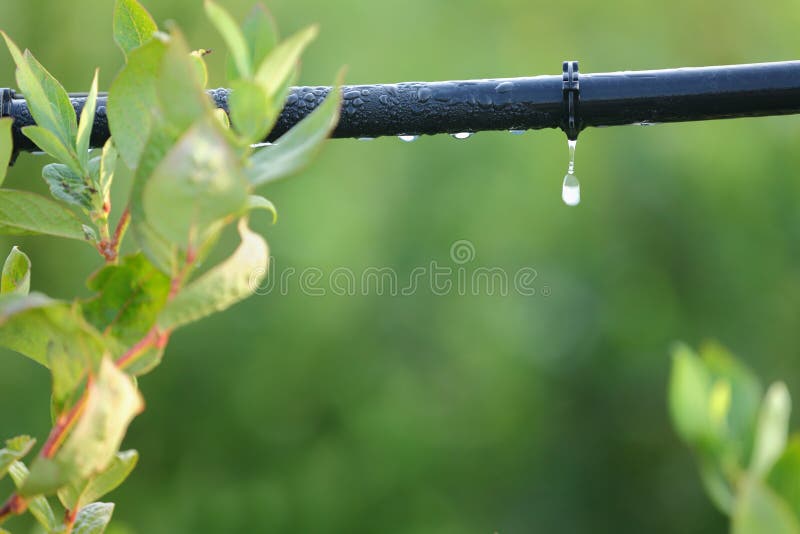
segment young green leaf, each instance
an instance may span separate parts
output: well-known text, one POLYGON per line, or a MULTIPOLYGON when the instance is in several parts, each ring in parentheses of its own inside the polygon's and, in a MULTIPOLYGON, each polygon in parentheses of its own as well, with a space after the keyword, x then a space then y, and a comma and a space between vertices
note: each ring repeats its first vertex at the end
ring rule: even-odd
POLYGON ((165 330, 172 329, 190 323, 227 308, 253 294, 266 274, 269 262, 268 247, 263 238, 249 229, 244 218, 238 223, 241 243, 233 255, 224 262, 206 273, 183 289, 174 299, 169 302, 159 316, 158 323, 165 330))
POLYGON ((250 182, 257 187, 280 178, 286 177, 299 171, 309 164, 338 122, 341 103, 341 93, 337 84, 322 104, 307 117, 276 141, 275 145, 261 150, 251 158, 252 166, 246 170, 250 182))
POLYGON ((72 147, 77 130, 77 121, 75 112, 67 93, 58 81, 27 51, 23 54, 13 41, 5 33, 1 32, 17 67, 17 83, 25 95, 31 112, 38 125, 52 132, 61 142, 66 147, 72 147))
POLYGON ((136 466, 139 458, 138 452, 134 450, 117 453, 109 466, 102 472, 88 479, 72 482, 57 492, 59 498, 66 509, 71 510, 81 509, 85 506, 93 502, 114 490, 126 479, 136 466))
MULTIPOLYGON (((58 532, 59 526, 52 508, 46 497, 40 495, 32 498, 28 502, 28 509, 40 525, 42 525, 48 533, 58 532)), ((10 468, 10 474, 16 487, 21 488, 30 474, 27 468, 21 461, 15 461, 10 468)))
POLYGON ((114 40, 126 56, 130 56, 134 50, 148 42, 158 30, 156 23, 147 10, 136 0, 117 0, 115 4, 113 23, 114 40))
POLYGON ((159 106, 155 82, 160 73, 163 57, 166 51, 166 43, 160 39, 153 39, 131 53, 125 66, 111 85, 107 110, 110 128, 115 145, 120 155, 129 168, 135 169, 153 130, 156 114, 159 106))
POLYGON ((11 130, 13 123, 13 119, 9 118, 0 118, 0 185, 1 187, 5 179, 10 161, 13 154, 13 140, 11 130))
POLYGON ((104 145, 100 159, 100 163, 98 183, 100 190, 101 197, 105 203, 110 203, 110 194, 117 163, 118 155, 113 139, 109 139, 104 145))
POLYGON ((94 76, 90 90, 83 108, 81 114, 77 132, 76 147, 78 158, 84 169, 88 167, 88 156, 90 144, 90 139, 96 112, 98 92, 98 82, 99 70, 96 70, 94 76))
POLYGON ((54 197, 69 204, 79 206, 87 212, 91 212, 94 204, 94 197, 98 191, 81 175, 77 174, 69 167, 65 165, 56 163, 47 165, 42 169, 42 176, 49 187, 51 192, 54 197))
POLYGON ((277 223, 278 216, 277 209, 271 201, 261 196, 255 195, 250 195, 248 199, 247 212, 255 210, 264 210, 270 212, 272 215, 272 222, 273 224, 277 223))
POLYGON ((205 49, 199 49, 191 52, 190 59, 195 69, 197 78, 202 89, 205 89, 208 83, 208 68, 204 57, 210 53, 210 51, 205 49))
POLYGON ((234 128, 246 144, 251 144, 263 141, 277 119, 277 114, 273 111, 274 107, 269 96, 260 85, 248 80, 239 80, 232 83, 232 91, 228 100, 231 121, 234 128))
POLYGON ((304 50, 316 37, 318 33, 318 26, 312 26, 298 32, 281 43, 262 61, 256 72, 256 79, 270 96, 277 95, 281 87, 283 87, 287 78, 291 76, 304 50))
POLYGON ((83 302, 82 306, 85 318, 99 330, 116 338, 122 345, 131 346, 144 336, 154 323, 158 314, 166 302, 170 287, 170 279, 150 263, 142 253, 124 258, 119 264, 105 266, 90 278, 87 285, 97 295, 83 302))
POLYGON ((269 54, 277 45, 279 41, 279 34, 274 19, 262 2, 258 2, 253 7, 242 25, 242 30, 251 55, 251 64, 259 67, 269 54))
POLYGON ((783 452, 787 442, 789 419, 791 408, 791 402, 788 390, 784 383, 779 382, 770 386, 764 398, 759 415, 753 450, 753 455, 750 466, 750 471, 754 477, 761 477, 767 473, 783 452))
POLYGON ((96 377, 87 384, 87 398, 79 420, 56 454, 52 459, 40 457, 32 464, 31 475, 20 492, 25 497, 53 492, 63 487, 72 480, 89 478, 105 471, 114 459, 130 422, 143 408, 143 401, 131 378, 116 368, 109 357, 102 360, 96 377))
POLYGON ((29 126, 22 129, 23 134, 30 139, 42 150, 60 162, 66 165, 76 174, 82 174, 81 164, 73 149, 69 148, 51 131, 39 126, 29 126))
POLYGON ((15 235, 26 235, 43 234, 85 241, 84 231, 81 224, 74 214, 53 201, 30 192, 0 189, 0 234, 15 235))
POLYGON ((27 255, 14 246, 11 251, 4 264, 0 278, 0 294, 14 293, 24 295, 28 295, 30 288, 30 276, 31 262, 27 255))
POLYGON ((250 78, 253 73, 253 66, 251 62, 251 55, 243 33, 234 19, 229 12, 211 0, 205 0, 205 10, 208 18, 216 28, 223 38, 232 56, 237 69, 243 78, 250 78))
POLYGON ((114 503, 98 503, 89 504, 79 512, 72 529, 72 534, 103 534, 110 522, 114 509, 114 503))
POLYGON ((695 444, 702 440, 708 430, 708 415, 706 409, 709 393, 711 386, 711 380, 707 369, 698 356, 688 347, 682 344, 676 346, 672 351, 673 361, 669 387, 669 408, 673 424, 681 438, 689 444, 695 444))
POLYGON ((731 534, 758 534, 762 533, 779 534, 800 534, 800 524, 785 501, 782 499, 759 479, 749 477, 743 480, 739 492, 732 522, 731 534))
POLYGON ((800 436, 794 436, 791 440, 781 456, 771 469, 767 477, 767 483, 777 494, 783 498, 792 509, 796 517, 800 517, 800 436))
POLYGON ((199 244, 212 223, 238 212, 245 206, 247 199, 247 182, 241 174, 237 157, 214 123, 210 121, 202 121, 192 128, 181 138, 155 170, 144 189, 143 205, 146 218, 156 231, 172 242, 183 247, 199 244))
MULTIPOLYGON (((246 18, 242 26, 242 32, 248 47, 248 51, 250 55, 250 64, 254 66, 260 65, 278 43, 279 35, 273 18, 262 2, 257 2, 246 18)), ((227 80, 237 80, 243 78, 244 74, 240 72, 232 58, 228 58, 227 65, 227 80)))
POLYGON ((201 118, 210 116, 212 112, 212 105, 207 93, 203 89, 197 70, 192 60, 191 52, 182 34, 175 27, 171 33, 169 42, 163 58, 160 74, 156 81, 156 88, 160 104, 160 110, 166 122, 176 133, 180 135, 201 118))
POLYGON ((29 436, 23 435, 7 440, 5 448, 0 449, 0 479, 5 477, 13 463, 25 457, 32 449, 37 441, 29 436))

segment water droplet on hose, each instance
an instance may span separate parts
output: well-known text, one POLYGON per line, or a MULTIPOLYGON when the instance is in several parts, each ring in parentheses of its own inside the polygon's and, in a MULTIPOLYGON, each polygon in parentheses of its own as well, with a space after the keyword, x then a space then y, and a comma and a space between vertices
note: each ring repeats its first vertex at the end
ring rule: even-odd
POLYGON ((577 177, 574 173, 575 163, 575 153, 577 144, 577 140, 568 140, 569 156, 569 161, 567 173, 564 178, 562 186, 562 198, 565 204, 569 206, 575 206, 579 204, 581 199, 580 188, 580 183, 577 177))
POLYGON ((562 189, 562 198, 565 204, 569 206, 577 206, 580 202, 580 184, 578 178, 572 173, 568 173, 564 178, 562 189))
POLYGON ((455 133, 451 134, 452 137, 456 139, 463 140, 468 138, 472 136, 474 134, 471 132, 458 132, 460 133, 455 133))
POLYGON ((420 137, 417 135, 401 135, 397 137, 402 141, 407 142, 411 142, 415 141, 420 137))

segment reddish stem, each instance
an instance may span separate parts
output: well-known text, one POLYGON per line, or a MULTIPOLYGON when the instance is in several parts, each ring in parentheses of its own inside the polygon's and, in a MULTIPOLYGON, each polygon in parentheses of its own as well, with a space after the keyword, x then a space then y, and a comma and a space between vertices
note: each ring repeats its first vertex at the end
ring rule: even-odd
POLYGON ((89 390, 91 386, 91 378, 89 378, 84 393, 72 408, 66 413, 61 415, 58 419, 42 449, 40 455, 45 458, 52 458, 64 440, 67 434, 77 421, 84 409, 88 398, 89 390))

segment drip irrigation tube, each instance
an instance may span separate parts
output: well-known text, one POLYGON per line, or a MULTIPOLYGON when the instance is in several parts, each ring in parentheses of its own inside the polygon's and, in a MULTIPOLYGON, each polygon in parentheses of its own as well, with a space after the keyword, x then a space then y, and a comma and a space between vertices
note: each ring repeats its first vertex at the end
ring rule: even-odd
MULTIPOLYGON (((696 121, 728 118, 800 114, 800 61, 725 66, 587 74, 577 74, 577 62, 565 62, 563 75, 501 79, 344 86, 341 119, 332 136, 336 138, 364 138, 405 135, 425 135, 493 130, 515 130, 561 128, 573 139, 583 128, 639 124, 696 121)), ((291 90, 285 108, 267 141, 274 141, 316 108, 330 91, 331 87, 296 87, 291 90)), ((24 97, 4 88, 0 93, 0 115, 13 117, 15 151, 34 151, 38 148, 19 129, 34 123, 24 97)), ((92 135, 92 147, 100 147, 110 135, 106 110, 107 95, 98 99, 98 111, 92 135)), ((227 110, 228 88, 208 91, 217 106, 227 110)), ((85 103, 85 95, 70 95, 78 114, 85 103)))

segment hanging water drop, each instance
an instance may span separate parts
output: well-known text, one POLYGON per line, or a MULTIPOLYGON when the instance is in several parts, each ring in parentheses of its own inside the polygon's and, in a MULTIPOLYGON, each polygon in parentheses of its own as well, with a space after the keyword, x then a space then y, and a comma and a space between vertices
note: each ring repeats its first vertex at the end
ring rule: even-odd
POLYGON ((409 135, 405 134, 407 135, 399 135, 398 138, 402 141, 407 142, 411 142, 415 141, 420 137, 417 135, 409 135))
POLYGON ((575 154, 577 142, 576 140, 568 140, 569 152, 569 161, 567 173, 564 178, 562 189, 562 198, 565 204, 569 206, 577 206, 580 202, 580 183, 577 177, 574 173, 575 161, 575 154))
POLYGON ((461 132, 457 133, 450 134, 453 138, 457 139, 462 140, 466 139, 472 136, 474 134, 471 132, 461 132))

